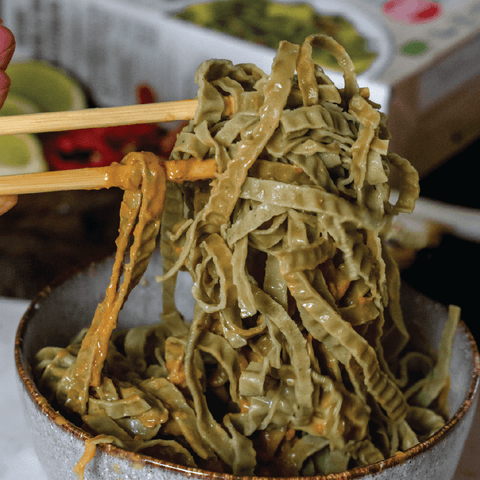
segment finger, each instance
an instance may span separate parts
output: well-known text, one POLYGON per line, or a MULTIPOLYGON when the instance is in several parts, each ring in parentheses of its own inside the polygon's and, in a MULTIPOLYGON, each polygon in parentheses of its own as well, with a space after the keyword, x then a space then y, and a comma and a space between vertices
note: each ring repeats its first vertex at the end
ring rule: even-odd
POLYGON ((2 107, 7 97, 9 91, 10 83, 10 79, 7 74, 3 71, 0 70, 0 108, 2 107))
POLYGON ((6 27, 4 26, 0 18, 0 69, 5 70, 10 62, 13 56, 15 49, 16 45, 15 38, 12 32, 6 27))

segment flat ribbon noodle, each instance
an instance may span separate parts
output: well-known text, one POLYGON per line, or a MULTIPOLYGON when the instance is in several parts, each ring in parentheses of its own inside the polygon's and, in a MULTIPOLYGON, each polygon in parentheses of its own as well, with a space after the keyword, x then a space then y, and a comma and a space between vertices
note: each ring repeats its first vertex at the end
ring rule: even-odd
POLYGON ((224 224, 232 211, 240 193, 240 188, 247 175, 248 169, 256 159, 263 149, 266 143, 279 123, 283 107, 286 103, 289 91, 289 87, 295 68, 295 64, 298 53, 298 47, 287 42, 280 42, 279 51, 273 62, 271 75, 264 88, 265 96, 265 101, 260 113, 260 119, 251 136, 241 143, 236 156, 229 164, 225 173, 218 177, 213 187, 209 204, 204 213, 205 221, 218 225, 224 224))
POLYGON ((351 328, 350 324, 341 320, 338 314, 325 304, 307 281, 303 273, 291 273, 286 278, 291 293, 315 319, 321 323, 328 333, 337 338, 343 347, 347 349, 362 367, 365 375, 365 381, 369 391, 395 421, 404 418, 408 408, 402 394, 395 384, 380 370, 376 356, 371 346, 351 328))
POLYGON ((84 339, 75 365, 71 367, 60 383, 58 394, 67 397, 62 402, 68 408, 80 414, 85 414, 88 398, 88 387, 100 384, 101 371, 106 354, 109 338, 116 325, 118 314, 130 291, 140 280, 148 264, 148 260, 153 253, 155 242, 160 226, 160 215, 163 209, 165 178, 165 171, 154 154, 133 154, 128 155, 123 162, 133 167, 133 178, 139 177, 141 191, 126 189, 121 208, 119 235, 111 282, 107 289, 105 299, 98 307, 91 326, 84 339), (129 251, 130 263, 124 265, 124 259, 128 246, 129 238, 133 233, 134 241, 129 251), (120 286, 119 281, 122 273, 124 278, 120 286), (138 216, 138 224, 134 223, 138 216))

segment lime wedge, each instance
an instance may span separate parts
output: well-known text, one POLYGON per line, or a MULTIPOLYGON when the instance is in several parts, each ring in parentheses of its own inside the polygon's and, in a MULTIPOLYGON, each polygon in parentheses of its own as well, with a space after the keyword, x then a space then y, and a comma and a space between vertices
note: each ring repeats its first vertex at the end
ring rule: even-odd
POLYGON ((10 94, 19 94, 38 106, 41 111, 56 111, 77 110, 87 108, 87 102, 85 94, 79 83, 71 77, 62 69, 40 60, 28 60, 24 61, 11 63, 7 69, 7 72, 11 80, 10 94))
MULTIPOLYGON (((43 149, 37 136, 33 135, 20 135, 16 136, 11 135, 7 136, 0 136, 0 175, 4 175, 26 173, 33 173, 47 170, 48 166, 43 154, 43 149)), ((0 112, 0 116, 5 116, 35 113, 39 112, 39 108, 24 96, 10 92, 0 112)))
POLYGON ((42 145, 36 135, 26 134, 21 134, 17 135, 12 135, 0 136, 0 175, 24 174, 40 172, 48 170, 48 165, 44 157, 42 145))
POLYGON ((40 110, 37 105, 22 95, 16 94, 9 92, 4 104, 0 111, 0 116, 6 116, 38 113, 40 110))

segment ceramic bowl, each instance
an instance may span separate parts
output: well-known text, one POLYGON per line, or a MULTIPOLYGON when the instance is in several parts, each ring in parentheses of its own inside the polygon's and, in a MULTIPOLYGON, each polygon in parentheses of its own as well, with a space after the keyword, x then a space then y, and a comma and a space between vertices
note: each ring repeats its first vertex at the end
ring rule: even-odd
MULTIPOLYGON (((86 433, 68 421, 52 408, 39 391, 30 372, 30 363, 38 350, 45 346, 64 346, 82 328, 89 324, 110 280, 111 260, 95 264, 43 291, 34 300, 20 323, 16 337, 15 354, 21 397, 37 455, 50 480, 77 480, 73 468, 84 452, 86 433)), ((451 386, 449 397, 450 419, 443 428, 430 438, 405 452, 401 457, 395 456, 378 463, 339 474, 329 475, 327 480, 354 479, 372 480, 406 478, 410 480, 449 479, 453 477, 473 420, 479 395, 480 360, 476 344, 465 324, 461 322, 456 333, 450 370, 451 386)), ((85 479, 119 480, 162 479, 180 480, 213 478, 220 480, 232 480, 232 476, 179 466, 138 454, 127 452, 110 445, 99 445, 94 460, 87 465, 85 479)), ((145 278, 134 290, 121 313, 119 327, 158 322, 160 307, 160 289, 154 278, 159 271, 159 258, 155 256, 148 269, 145 278)), ((406 322, 421 325, 433 346, 437 345, 447 316, 447 309, 405 286, 402 295, 406 322)), ((191 307, 188 281, 184 281, 176 299, 187 310, 191 307)), ((314 477, 319 480, 327 477, 314 477)))

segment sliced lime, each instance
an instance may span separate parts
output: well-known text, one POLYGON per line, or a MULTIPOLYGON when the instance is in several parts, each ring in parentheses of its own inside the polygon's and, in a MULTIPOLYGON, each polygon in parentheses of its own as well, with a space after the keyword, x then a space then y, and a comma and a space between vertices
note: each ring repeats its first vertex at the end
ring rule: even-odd
MULTIPOLYGON (((10 135, 6 136, 0 136, 0 175, 4 175, 44 171, 48 169, 41 145, 36 135, 19 135, 17 136, 10 135)), ((0 112, 0 116, 5 116, 35 113, 40 111, 38 107, 28 99, 21 95, 10 92, 0 112)))
POLYGON ((32 102, 27 98, 22 95, 16 94, 9 92, 6 100, 3 106, 0 111, 0 116, 6 116, 38 113, 40 110, 36 104, 32 102))
POLYGON ((87 103, 85 93, 77 81, 71 77, 62 69, 53 66, 45 61, 35 60, 28 60, 10 64, 6 70, 11 80, 10 93, 21 95, 36 105, 43 111, 54 111, 77 110, 87 108, 87 103))
POLYGON ((48 165, 44 157, 42 146, 37 136, 29 134, 20 134, 18 135, 10 135, 0 136, 0 175, 6 175, 32 173, 44 171, 48 170, 48 165))

